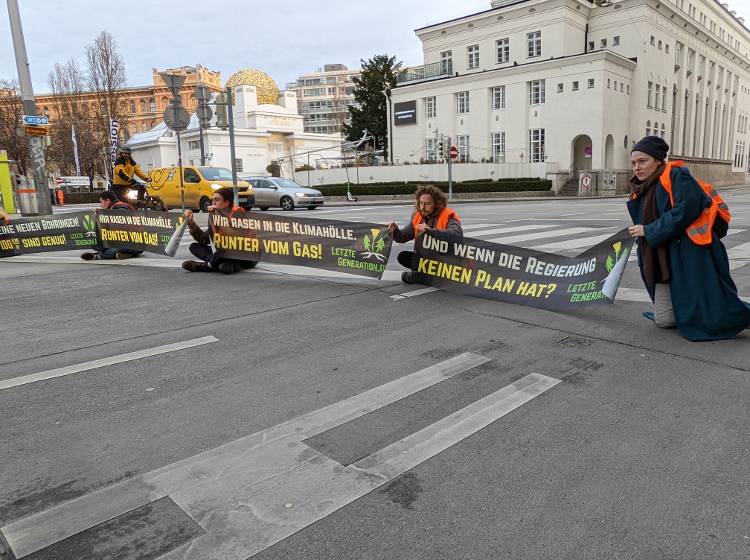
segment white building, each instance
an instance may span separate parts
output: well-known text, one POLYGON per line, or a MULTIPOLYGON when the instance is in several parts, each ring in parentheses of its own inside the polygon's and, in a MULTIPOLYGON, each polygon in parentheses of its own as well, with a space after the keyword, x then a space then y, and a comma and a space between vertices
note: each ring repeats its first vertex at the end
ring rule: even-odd
POLYGON ((296 81, 287 85, 287 91, 293 91, 297 93, 299 113, 304 116, 304 132, 323 133, 340 133, 342 124, 350 122, 351 118, 348 106, 354 103, 354 87, 353 78, 360 75, 360 70, 350 70, 344 64, 327 64, 315 72, 302 75, 296 81))
POLYGON ((395 163, 435 161, 439 137, 448 135, 459 149, 461 161, 548 162, 547 170, 569 173, 587 169, 627 169, 633 143, 647 134, 662 135, 672 148, 672 155, 685 157, 716 182, 735 180, 747 166, 750 87, 750 32, 728 8, 711 0, 621 0, 601 7, 584 0, 494 0, 489 10, 415 30, 423 46, 424 65, 403 73, 390 97, 391 149, 395 163))
MULTIPOLYGON (((296 168, 308 164, 312 167, 328 167, 330 162, 339 161, 341 154, 339 135, 307 133, 303 132, 303 117, 298 113, 296 93, 288 91, 279 92, 277 104, 259 104, 256 85, 240 85, 233 88, 234 96, 233 108, 235 131, 235 147, 237 171, 257 175, 268 175, 267 166, 273 161, 281 161, 282 175, 292 177, 292 161, 296 168), (314 150, 313 154, 299 155, 314 150)), ((166 167, 177 164, 178 157, 176 135, 162 122, 150 131, 132 136, 126 144, 133 149, 133 157, 143 169, 166 167)), ((203 131, 205 152, 208 166, 231 168, 230 143, 228 131, 215 128, 215 115, 211 128, 203 131)), ((197 117, 193 115, 188 129, 180 133, 184 165, 201 165, 200 134, 197 117)))

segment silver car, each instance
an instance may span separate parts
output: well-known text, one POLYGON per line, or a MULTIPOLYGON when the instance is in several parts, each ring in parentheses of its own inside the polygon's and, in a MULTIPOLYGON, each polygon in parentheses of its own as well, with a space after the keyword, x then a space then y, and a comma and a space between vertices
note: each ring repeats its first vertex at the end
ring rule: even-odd
POLYGON ((297 207, 303 207, 312 210, 325 203, 321 192, 313 189, 301 186, 290 180, 277 177, 264 177, 246 176, 242 178, 252 185, 255 196, 255 206, 265 211, 272 207, 279 207, 285 210, 292 210, 297 207))

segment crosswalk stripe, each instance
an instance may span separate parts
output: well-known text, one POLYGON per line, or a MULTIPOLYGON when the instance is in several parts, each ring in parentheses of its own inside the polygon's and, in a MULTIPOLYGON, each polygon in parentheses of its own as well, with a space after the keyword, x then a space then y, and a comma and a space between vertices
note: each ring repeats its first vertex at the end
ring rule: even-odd
POLYGON ((489 235, 504 233, 512 233, 537 230, 557 228, 559 224, 531 224, 527 225, 508 227, 492 228, 492 229, 481 231, 473 231, 471 235, 473 237, 483 237, 489 235))
MULTIPOLYGON (((612 232, 606 234, 587 237, 581 237, 565 241, 558 242, 539 245, 532 245, 531 248, 544 251, 560 251, 585 247, 591 247, 612 236, 612 232)), ((609 228, 601 228, 605 230, 609 228)))
POLYGON ((486 241, 504 244, 512 244, 539 239, 560 237, 599 230, 601 228, 589 227, 577 227, 575 228, 570 228, 553 231, 540 232, 506 237, 498 237, 486 241))
POLYGON ((135 360, 203 345, 219 341, 213 335, 199 338, 151 348, 73 365, 8 379, 0 380, 0 390, 60 377, 72 374, 135 360))
MULTIPOLYGON (((728 253, 730 258, 730 269, 739 268, 748 262, 740 263, 734 267, 731 261, 732 258, 738 258, 745 257, 746 259, 747 251, 745 250, 739 251, 735 253, 736 257, 732 257, 732 249, 728 249, 728 253)), ((730 228, 727 233, 725 237, 729 237, 747 231, 744 229, 734 228, 730 228)), ((631 253, 628 260, 630 262, 637 262, 637 254, 635 248, 631 253)), ((744 247, 749 244, 743 244, 735 247, 744 247)))
POLYGON ((730 270, 734 270, 750 264, 750 243, 744 243, 731 248, 727 251, 730 261, 730 270))

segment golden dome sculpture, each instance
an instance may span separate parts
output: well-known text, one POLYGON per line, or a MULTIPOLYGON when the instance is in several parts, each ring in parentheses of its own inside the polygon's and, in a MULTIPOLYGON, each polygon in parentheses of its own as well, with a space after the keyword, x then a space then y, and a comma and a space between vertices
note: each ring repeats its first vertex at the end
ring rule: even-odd
POLYGON ((258 104, 278 104, 279 90, 274 80, 268 74, 256 69, 245 69, 235 72, 227 81, 225 86, 235 87, 243 85, 248 85, 255 86, 257 91, 258 104))

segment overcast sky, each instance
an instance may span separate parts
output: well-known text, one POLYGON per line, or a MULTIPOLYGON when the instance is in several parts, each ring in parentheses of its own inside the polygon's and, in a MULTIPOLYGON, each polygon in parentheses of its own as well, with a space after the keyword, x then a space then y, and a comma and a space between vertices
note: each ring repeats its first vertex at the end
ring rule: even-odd
MULTIPOLYGON (((20 9, 35 93, 48 92, 47 76, 55 62, 64 62, 71 58, 84 62, 84 47, 102 30, 107 29, 117 40, 126 65, 129 86, 151 85, 151 69, 201 64, 212 70, 220 70, 225 81, 237 69, 258 68, 272 76, 281 89, 300 75, 317 69, 327 63, 342 63, 357 69, 360 59, 383 53, 396 56, 407 65, 422 64, 420 43, 413 32, 415 28, 488 9, 491 0, 317 0, 282 0, 268 1, 246 0, 121 0, 117 2, 94 0, 19 0, 20 9)), ((4 5, 0 9, 0 78, 17 78, 7 13, 4 5)), ((750 0, 728 0, 730 7, 750 23, 750 0)))

